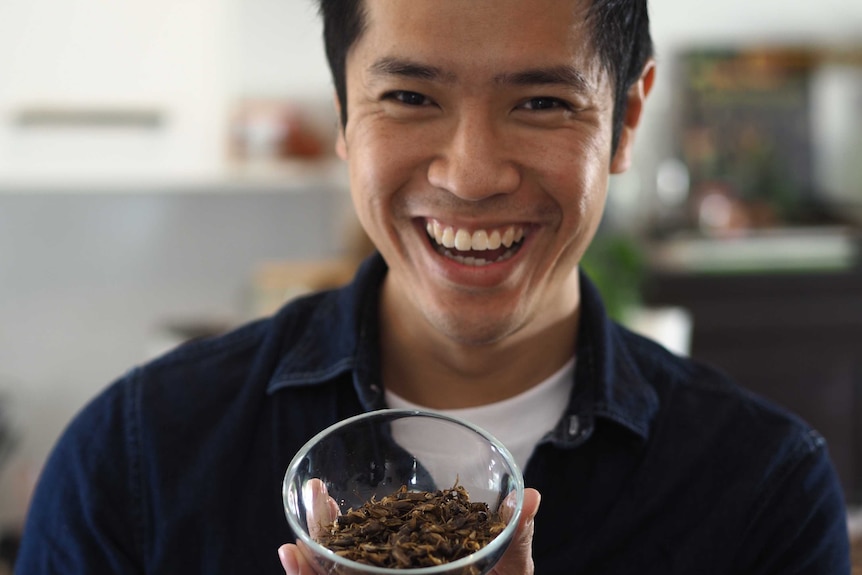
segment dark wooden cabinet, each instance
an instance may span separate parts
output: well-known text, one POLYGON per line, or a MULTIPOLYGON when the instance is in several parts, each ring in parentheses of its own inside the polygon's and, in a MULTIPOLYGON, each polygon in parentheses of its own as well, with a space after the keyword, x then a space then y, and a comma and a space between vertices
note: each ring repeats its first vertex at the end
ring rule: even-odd
POLYGON ((805 419, 825 437, 850 505, 862 504, 862 270, 817 273, 761 273, 727 274, 653 272, 647 284, 644 297, 649 305, 678 305, 689 309, 693 319, 691 356, 710 363, 731 374, 739 383, 789 409, 805 419))

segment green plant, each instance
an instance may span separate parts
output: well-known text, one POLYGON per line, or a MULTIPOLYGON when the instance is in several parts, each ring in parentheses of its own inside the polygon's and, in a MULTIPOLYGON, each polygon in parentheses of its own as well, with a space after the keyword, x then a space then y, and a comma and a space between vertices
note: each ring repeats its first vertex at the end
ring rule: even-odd
POLYGON ((596 285, 603 298, 609 316, 618 321, 623 321, 628 311, 640 305, 642 301, 641 290, 645 275, 646 259, 637 238, 624 234, 598 233, 581 261, 581 267, 596 285))

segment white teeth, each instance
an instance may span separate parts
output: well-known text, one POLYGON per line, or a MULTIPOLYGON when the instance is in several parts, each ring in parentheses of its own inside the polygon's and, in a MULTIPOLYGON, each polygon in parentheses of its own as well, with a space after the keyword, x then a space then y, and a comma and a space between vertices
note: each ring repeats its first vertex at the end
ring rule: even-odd
POLYGON ((472 246, 472 237, 470 233, 463 229, 459 229, 455 236, 455 248, 460 251, 467 251, 471 250, 472 246))
POLYGON ((455 234, 453 228, 447 226, 439 238, 438 243, 448 248, 452 248, 455 247, 455 234))
POLYGON ((458 252, 495 250, 501 247, 509 248, 518 243, 524 238, 525 233, 522 227, 510 226, 502 230, 496 229, 489 231, 481 229, 470 232, 462 228, 457 229, 451 226, 444 226, 435 220, 429 220, 426 224, 426 230, 429 236, 439 245, 449 248, 455 248, 458 252))
POLYGON ((501 255, 494 260, 490 260, 478 257, 460 255, 442 247, 439 247, 438 250, 440 254, 452 259, 460 264, 477 267, 480 267, 504 261, 512 257, 518 249, 512 248, 508 249, 501 255))
POLYGON ((510 227, 505 230, 501 240, 503 246, 507 247, 511 247, 514 241, 515 233, 514 228, 510 227))
POLYGON ((465 229, 457 229, 451 226, 444 226, 436 220, 429 220, 426 224, 426 230, 429 236, 438 246, 438 253, 463 265, 480 267, 504 261, 512 257, 520 247, 520 243, 525 237, 524 228, 520 227, 510 226, 504 229, 494 229, 490 231, 483 229, 476 230, 471 233, 465 229), (492 259, 472 255, 468 256, 463 253, 471 251, 476 252, 491 250, 497 250, 502 247, 506 248, 503 253, 492 259))
POLYGON ((488 249, 488 240, 489 240, 487 232, 483 230, 476 230, 472 235, 472 249, 478 251, 483 251, 488 249))
POLYGON ((456 261, 464 265, 472 266, 476 267, 480 267, 494 263, 483 258, 467 257, 456 255, 451 257, 456 261))

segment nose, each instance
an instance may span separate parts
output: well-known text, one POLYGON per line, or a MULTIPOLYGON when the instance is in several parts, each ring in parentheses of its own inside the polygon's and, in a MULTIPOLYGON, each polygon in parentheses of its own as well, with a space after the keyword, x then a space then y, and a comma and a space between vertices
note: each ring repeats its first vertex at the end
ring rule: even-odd
POLYGON ((521 181, 520 169, 509 153, 509 148, 502 128, 496 127, 493 120, 480 112, 463 114, 452 122, 452 126, 441 139, 440 150, 430 163, 428 170, 428 180, 433 186, 447 191, 467 201, 477 201, 497 195, 511 193, 518 189, 521 181))

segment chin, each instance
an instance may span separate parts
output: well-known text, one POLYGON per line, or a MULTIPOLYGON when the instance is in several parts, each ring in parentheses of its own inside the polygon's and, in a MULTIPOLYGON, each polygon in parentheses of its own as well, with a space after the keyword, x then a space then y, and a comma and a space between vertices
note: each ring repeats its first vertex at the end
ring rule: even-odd
POLYGON ((437 332, 452 341, 467 346, 488 346, 496 344, 518 331, 517 325, 512 321, 512 317, 502 318, 495 321, 488 318, 476 318, 477 313, 469 314, 474 317, 467 317, 463 313, 453 313, 439 314, 427 318, 437 332))

